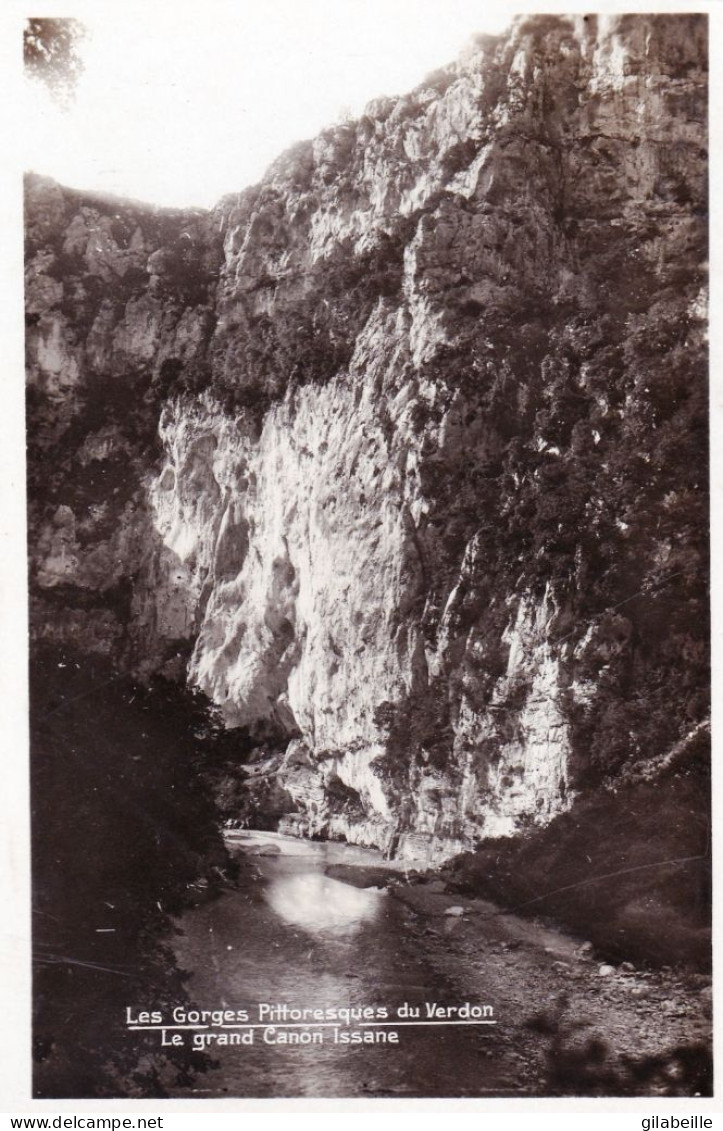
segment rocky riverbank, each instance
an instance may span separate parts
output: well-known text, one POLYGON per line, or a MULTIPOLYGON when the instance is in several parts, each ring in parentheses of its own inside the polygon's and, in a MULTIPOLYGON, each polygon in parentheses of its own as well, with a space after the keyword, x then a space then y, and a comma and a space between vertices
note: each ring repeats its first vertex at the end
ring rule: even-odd
MULTIPOLYGON (((499 1058, 523 1095, 705 1095, 710 1093, 711 979, 706 975, 680 969, 654 969, 624 961, 614 966, 586 940, 539 921, 504 912, 486 899, 461 899, 438 878, 411 877, 415 882, 403 883, 394 871, 387 871, 385 887, 410 910, 406 928, 419 953, 464 1000, 492 1002, 499 1020, 497 1038, 488 1055, 499 1058)), ((326 873, 358 886, 379 886, 383 869, 332 865, 326 873)))

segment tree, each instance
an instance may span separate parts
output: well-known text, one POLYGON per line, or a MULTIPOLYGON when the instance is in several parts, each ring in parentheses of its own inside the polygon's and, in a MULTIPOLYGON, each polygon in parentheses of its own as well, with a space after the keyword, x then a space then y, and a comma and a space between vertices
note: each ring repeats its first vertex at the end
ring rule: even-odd
POLYGON ((41 81, 47 88, 51 96, 60 104, 66 106, 73 99, 77 82, 84 68, 81 52, 81 45, 87 33, 84 25, 75 19, 29 18, 26 23, 23 36, 24 64, 26 73, 30 78, 41 81))

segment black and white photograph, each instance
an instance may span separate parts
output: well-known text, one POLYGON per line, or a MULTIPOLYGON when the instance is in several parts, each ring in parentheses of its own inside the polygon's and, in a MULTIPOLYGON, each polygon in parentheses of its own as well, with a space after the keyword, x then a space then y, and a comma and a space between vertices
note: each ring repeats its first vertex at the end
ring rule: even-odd
POLYGON ((32 1100, 292 1100, 680 1099, 712 1098, 711 741, 708 270, 708 15, 703 11, 537 11, 458 0, 269 0, 135 8, 106 2, 18 20, 24 188, 27 530, 32 966, 32 1100))

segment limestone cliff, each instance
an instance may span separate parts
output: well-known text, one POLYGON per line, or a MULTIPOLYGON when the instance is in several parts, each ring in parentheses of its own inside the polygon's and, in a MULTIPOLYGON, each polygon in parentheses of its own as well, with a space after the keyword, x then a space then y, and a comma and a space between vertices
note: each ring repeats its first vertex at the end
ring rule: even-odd
POLYGON ((701 15, 519 19, 507 36, 474 40, 462 60, 434 74, 407 97, 373 101, 361 119, 332 128, 281 156, 260 184, 224 200, 212 212, 174 213, 78 194, 36 177, 28 179, 28 314, 32 623, 36 635, 107 652, 123 667, 186 677, 221 707, 228 723, 275 745, 243 770, 259 799, 274 792, 284 829, 378 844, 412 858, 438 858, 491 836, 546 822, 569 805, 576 790, 620 777, 699 733, 707 715, 706 150, 706 20, 701 15))

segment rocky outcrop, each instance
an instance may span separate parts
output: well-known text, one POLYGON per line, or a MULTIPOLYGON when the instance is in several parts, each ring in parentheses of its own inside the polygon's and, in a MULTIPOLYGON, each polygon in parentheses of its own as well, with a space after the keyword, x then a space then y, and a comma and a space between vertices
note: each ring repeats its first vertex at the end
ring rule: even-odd
POLYGON ((459 62, 433 75, 407 98, 374 101, 360 120, 338 126, 282 155, 259 185, 224 199, 212 213, 171 213, 80 195, 33 177, 27 196, 33 626, 37 634, 108 652, 127 668, 186 677, 221 707, 227 722, 279 746, 261 772, 289 799, 284 828, 377 844, 411 858, 441 858, 484 837, 511 834, 562 812, 578 789, 610 779, 682 741, 707 713, 705 240, 705 18, 633 14, 613 19, 540 17, 518 21, 506 37, 478 39, 459 62))
POLYGON ((119 201, 85 197, 39 177, 28 177, 26 187, 26 335, 28 383, 28 455, 32 631, 42 639, 71 640, 111 655, 122 664, 149 671, 161 666, 193 629, 180 612, 176 576, 184 569, 164 547, 153 526, 147 481, 158 452, 158 416, 167 392, 180 367, 200 381, 204 376, 209 338, 214 324, 214 295, 223 253, 205 214, 164 212, 119 201))

